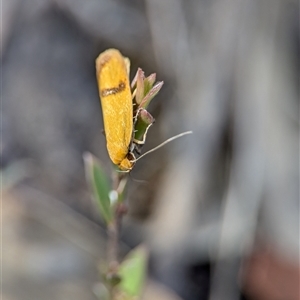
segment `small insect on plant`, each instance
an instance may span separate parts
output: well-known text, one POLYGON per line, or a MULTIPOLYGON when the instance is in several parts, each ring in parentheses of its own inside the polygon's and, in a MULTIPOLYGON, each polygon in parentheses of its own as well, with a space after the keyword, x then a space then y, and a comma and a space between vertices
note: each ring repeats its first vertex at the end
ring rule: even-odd
POLYGON ((156 147, 141 155, 142 146, 145 144, 148 131, 155 121, 153 117, 147 110, 149 104, 161 89, 163 82, 156 82, 156 74, 145 77, 144 72, 139 68, 131 84, 129 80, 130 60, 122 55, 118 49, 108 49, 99 55, 96 61, 96 72, 104 123, 104 129, 109 157, 117 169, 113 176, 112 185, 100 163, 92 154, 88 153, 84 155, 87 180, 90 186, 99 209, 100 214, 108 229, 108 245, 107 262, 105 268, 101 270, 103 287, 97 294, 99 298, 111 300, 122 299, 133 300, 141 297, 145 280, 146 272, 147 252, 144 247, 139 247, 131 251, 123 261, 119 261, 118 244, 121 220, 127 209, 124 195, 128 180, 126 174, 130 172, 138 160, 173 140, 182 136, 193 133, 188 131, 175 136, 168 139, 156 147))
MULTIPOLYGON (((130 60, 124 56, 116 49, 108 49, 99 55, 96 61, 96 68, 99 91, 102 107, 105 134, 107 143, 107 148, 111 161, 123 171, 127 172, 131 171, 136 161, 136 155, 140 155, 141 146, 145 143, 147 132, 150 126, 154 123, 154 119, 148 111, 146 110, 150 102, 162 87, 163 82, 159 82, 154 85, 156 74, 152 74, 147 78, 144 77, 144 72, 139 68, 131 86, 134 92, 131 93, 129 78, 130 60)), ((188 131, 172 138, 172 140, 181 136, 192 133, 188 131)), ((171 140, 167 140, 164 144, 171 140)))

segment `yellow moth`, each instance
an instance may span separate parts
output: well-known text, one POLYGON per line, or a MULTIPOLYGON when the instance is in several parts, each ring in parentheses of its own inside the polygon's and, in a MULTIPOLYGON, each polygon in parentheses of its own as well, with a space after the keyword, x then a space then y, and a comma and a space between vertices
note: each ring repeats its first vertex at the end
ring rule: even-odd
MULTIPOLYGON (((167 140, 155 148, 150 150, 136 159, 134 152, 140 155, 140 148, 145 142, 147 131, 154 121, 154 119, 146 110, 141 107, 158 92, 161 87, 163 82, 161 82, 154 86, 144 98, 144 103, 142 97, 140 103, 135 103, 138 107, 135 112, 133 117, 133 98, 129 81, 129 73, 130 63, 129 59, 125 57, 116 49, 108 49, 99 55, 96 61, 96 69, 99 92, 101 101, 104 124, 105 135, 106 137, 108 154, 113 163, 119 167, 123 172, 127 172, 131 171, 136 161, 148 154, 158 149, 167 143, 187 134, 193 133, 191 131, 185 132, 175 136, 167 140), (149 122, 144 132, 141 140, 135 139, 134 135, 137 129, 133 127, 137 124, 138 118, 144 114, 144 117, 149 118, 149 122)), ((146 79, 150 80, 151 76, 146 79)))
POLYGON ((96 61, 96 69, 99 92, 102 108, 105 134, 107 143, 107 148, 109 156, 113 163, 117 165, 122 171, 130 171, 135 163, 135 158, 130 148, 132 143, 133 129, 133 107, 131 90, 129 80, 129 72, 130 62, 128 58, 123 57, 121 53, 116 49, 108 49, 99 55, 96 61))

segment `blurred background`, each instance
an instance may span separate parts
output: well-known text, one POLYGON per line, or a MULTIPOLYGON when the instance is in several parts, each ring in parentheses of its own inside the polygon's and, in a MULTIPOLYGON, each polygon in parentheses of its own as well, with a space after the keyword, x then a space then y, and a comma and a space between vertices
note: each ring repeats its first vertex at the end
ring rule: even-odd
POLYGON ((166 83, 149 108, 156 120, 148 135, 145 152, 171 136, 192 129, 194 134, 177 140, 139 161, 132 173, 128 194, 129 210, 122 232, 122 253, 144 241, 150 249, 149 280, 144 299, 277 300, 298 300, 299 294, 299 2, 292 0, 191 0, 134 0, 128 1, 80 0, 4 0, 2 4, 1 83, 2 109, 1 115, 2 237, 2 300, 98 299, 94 294, 99 278, 97 266, 105 258, 106 232, 90 197, 85 181, 82 154, 88 151, 99 157, 109 172, 111 167, 102 133, 103 124, 95 75, 95 57, 105 49, 115 47, 131 60, 131 79, 139 66, 148 75, 153 72, 166 83))

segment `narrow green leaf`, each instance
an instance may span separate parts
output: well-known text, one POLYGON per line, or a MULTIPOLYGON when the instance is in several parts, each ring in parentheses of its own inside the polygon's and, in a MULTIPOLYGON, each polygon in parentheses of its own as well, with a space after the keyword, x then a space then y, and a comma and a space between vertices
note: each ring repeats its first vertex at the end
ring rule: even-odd
POLYGON ((144 109, 140 109, 138 114, 137 117, 134 129, 134 141, 138 143, 139 144, 144 144, 146 140, 146 138, 147 132, 149 128, 155 121, 155 120, 151 114, 146 110, 144 109))
POLYGON ((144 84, 144 96, 146 96, 150 90, 151 90, 156 79, 156 73, 154 73, 150 75, 146 78, 145 77, 144 84))
POLYGON ((157 82, 151 89, 148 93, 143 99, 139 105, 139 108, 142 108, 147 109, 152 99, 155 97, 162 87, 164 83, 164 82, 160 81, 162 82, 157 82))
POLYGON ((113 215, 110 202, 109 194, 111 189, 109 183, 109 181, 99 161, 90 153, 85 153, 84 156, 85 168, 87 181, 91 188, 95 199, 99 208, 101 216, 107 224, 111 222, 113 218, 113 215))
POLYGON ((145 77, 144 76, 144 72, 139 68, 137 72, 137 76, 136 91, 135 100, 138 105, 141 103, 144 97, 144 81, 145 77))
POLYGON ((144 246, 139 246, 131 251, 120 265, 119 274, 122 279, 119 285, 120 290, 128 295, 133 297, 137 297, 141 296, 145 284, 146 274, 146 269, 148 257, 148 252, 144 246))

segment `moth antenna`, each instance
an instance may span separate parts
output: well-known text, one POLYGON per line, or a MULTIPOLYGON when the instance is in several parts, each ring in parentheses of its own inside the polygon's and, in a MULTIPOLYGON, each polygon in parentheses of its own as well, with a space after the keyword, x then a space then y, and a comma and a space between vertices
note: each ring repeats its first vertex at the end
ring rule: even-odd
POLYGON ((150 150, 143 154, 135 160, 137 161, 143 157, 157 150, 165 145, 170 142, 176 139, 186 135, 194 133, 191 131, 187 131, 185 132, 184 132, 180 134, 174 136, 168 139, 162 143, 150 150))

